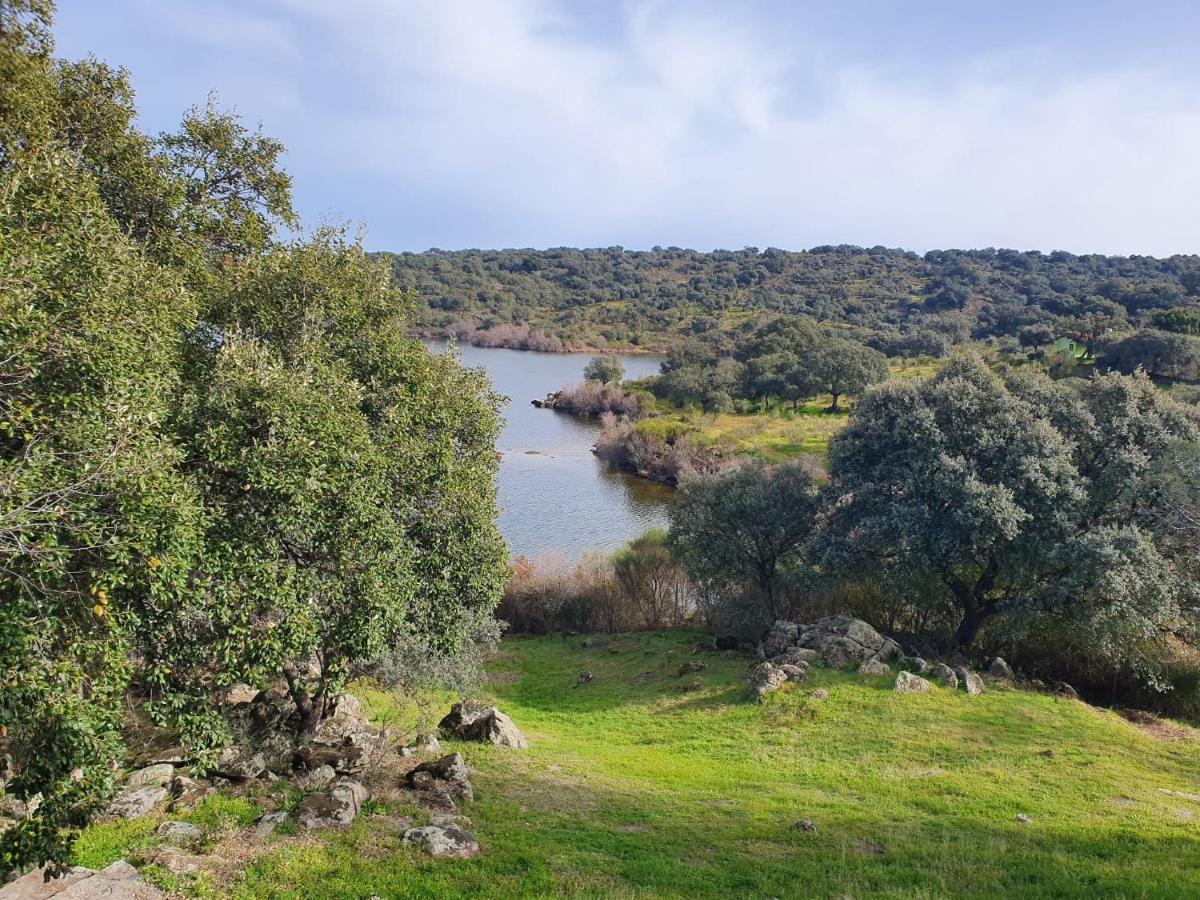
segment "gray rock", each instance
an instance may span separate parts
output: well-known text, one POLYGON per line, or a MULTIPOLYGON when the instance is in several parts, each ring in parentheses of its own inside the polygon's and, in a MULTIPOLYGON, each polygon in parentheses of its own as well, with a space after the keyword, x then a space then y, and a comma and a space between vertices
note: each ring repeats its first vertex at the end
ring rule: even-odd
POLYGON ((248 748, 230 748, 222 753, 213 772, 222 777, 239 781, 259 778, 269 769, 265 753, 248 748))
POLYGON ((56 896, 69 900, 91 900, 98 897, 107 900, 164 900, 165 896, 159 889, 142 881, 134 868, 125 861, 116 861, 100 872, 81 866, 71 867, 61 878, 45 881, 45 869, 36 869, 0 888, 0 897, 4 900, 41 900, 56 896))
POLYGON ((1032 821, 1031 817, 1026 814, 1016 814, 1015 821, 1021 824, 1030 824, 1032 821))
POLYGON ((203 839, 203 831, 198 827, 188 823, 173 821, 168 821, 162 823, 156 830, 155 834, 166 843, 178 846, 193 846, 199 844, 203 839))
POLYGON ((818 830, 816 825, 811 819, 803 819, 793 824, 792 829, 810 833, 814 833, 818 830))
POLYGON ((403 838, 404 843, 418 846, 433 858, 470 858, 478 854, 481 849, 473 833, 457 826, 442 827, 430 825, 419 828, 408 829, 403 838))
POLYGON ((788 681, 797 682, 801 682, 807 677, 808 671, 808 667, 786 663, 777 667, 786 674, 785 675, 788 681))
POLYGON ((498 746, 520 749, 528 748, 528 741, 510 718, 495 707, 484 708, 462 703, 455 703, 450 713, 439 722, 439 730, 444 737, 491 743, 498 746))
POLYGON ((750 691, 752 695, 761 698, 766 694, 779 689, 787 680, 787 674, 782 668, 775 666, 770 663, 764 662, 755 667, 750 676, 750 691))
POLYGON ((958 678, 954 671, 948 665, 938 662, 929 667, 928 674, 932 679, 953 690, 958 687, 958 678))
POLYGON ((160 763, 143 768, 130 774, 125 783, 127 787, 158 786, 167 786, 174 776, 174 766, 168 763, 160 763))
POLYGON ((814 700, 821 701, 827 701, 830 695, 828 690, 824 688, 818 688, 812 692, 811 696, 814 700))
POLYGON ((204 858, 200 856, 186 852, 175 846, 164 846, 158 848, 148 857, 148 861, 158 865, 170 872, 179 875, 194 874, 203 870, 204 858))
POLYGON ((762 658, 770 658, 781 653, 794 645, 799 635, 799 627, 796 623, 781 620, 775 622, 767 636, 759 647, 762 658))
POLYGON ((863 676, 884 676, 890 674, 891 669, 887 663, 877 659, 869 659, 858 666, 858 673, 863 676))
POLYGON ((955 671, 959 684, 966 693, 970 696, 976 696, 984 692, 984 686, 982 678, 976 673, 964 666, 960 666, 955 671))
POLYGON ((406 774, 405 779, 407 786, 420 792, 444 796, 452 799, 473 800, 473 788, 469 779, 469 771, 461 754, 456 752, 440 758, 420 764, 406 774))
POLYGON ((989 674, 997 678, 1001 678, 1011 680, 1015 677, 1013 671, 1006 661, 1002 658, 996 657, 991 662, 988 669, 989 674))
POLYGON ((425 755, 440 752, 442 748, 439 740, 436 735, 419 735, 414 739, 413 743, 401 748, 400 752, 403 757, 410 757, 416 755, 425 755))
POLYGON ((297 807, 293 815, 299 825, 306 830, 328 827, 349 825, 354 821, 368 797, 368 793, 362 785, 353 779, 343 777, 339 779, 327 793, 311 794, 303 799, 297 807))
POLYGON ((929 682, 917 675, 902 670, 898 675, 895 684, 895 692, 910 694, 926 693, 930 690, 930 686, 929 682))
POLYGON ((170 785, 170 794, 172 798, 170 806, 171 810, 188 808, 195 805, 202 798, 209 795, 213 791, 213 787, 208 781, 198 781, 186 776, 175 776, 170 785))
POLYGON ((108 814, 129 819, 136 818, 146 814, 169 799, 169 793, 166 787, 151 785, 141 787, 125 788, 112 801, 108 809, 108 814))
POLYGON ((706 663, 698 660, 690 660, 683 663, 677 671, 677 677, 682 677, 687 674, 702 671, 706 669, 706 663))
POLYGON ((278 826, 288 819, 288 813, 284 811, 277 811, 264 814, 257 820, 253 828, 253 833, 256 837, 263 838, 269 837, 275 830, 278 826))
POLYGON ((247 684, 242 683, 231 686, 226 693, 225 702, 230 705, 235 705, 252 703, 259 693, 258 689, 254 688, 247 684))
POLYGON ((833 616, 821 620, 802 631, 795 643, 799 647, 812 649, 818 652, 828 665, 834 668, 842 668, 874 659, 885 662, 898 658, 901 654, 900 648, 895 642, 885 638, 865 621, 847 616, 833 616))
POLYGON ((924 659, 920 657, 911 657, 901 661, 901 665, 906 665, 918 674, 924 674, 930 669, 930 664, 924 659))
POLYGON ((1066 696, 1071 699, 1079 699, 1079 694, 1071 685, 1065 682, 1061 682, 1057 688, 1057 692, 1062 695, 1066 696))
POLYGON ((812 649, 792 647, 768 659, 773 664, 779 666, 787 664, 808 666, 817 662, 820 658, 818 652, 812 649))
POLYGON ((576 686, 593 683, 594 679, 594 675, 588 670, 584 670, 579 673, 576 682, 576 686))
POLYGON ((315 769, 298 775, 293 779, 297 788, 304 792, 315 792, 323 790, 329 787, 338 775, 330 765, 321 765, 315 769))

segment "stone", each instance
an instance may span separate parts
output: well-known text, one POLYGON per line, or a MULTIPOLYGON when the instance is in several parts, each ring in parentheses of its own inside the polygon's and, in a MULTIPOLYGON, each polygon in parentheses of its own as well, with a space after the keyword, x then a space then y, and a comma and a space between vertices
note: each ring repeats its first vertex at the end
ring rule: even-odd
POLYGON ((825 701, 829 699, 829 691, 824 688, 818 688, 812 692, 811 696, 814 700, 821 701, 825 701))
POLYGON ((1031 817, 1025 814, 1017 814, 1015 818, 1015 822, 1022 824, 1030 824, 1032 821, 1031 817))
POLYGON ((195 805, 202 798, 213 792, 213 787, 208 781, 198 781, 186 776, 176 776, 172 781, 169 788, 172 799, 169 808, 172 810, 188 808, 195 805))
POLYGON ((901 651, 895 642, 883 637, 870 625, 862 620, 847 616, 832 616, 820 620, 816 623, 803 629, 795 642, 798 647, 816 650, 830 667, 841 668, 875 659, 884 662, 899 658, 901 651))
POLYGON ((912 694, 927 693, 931 686, 929 682, 917 675, 902 670, 898 675, 895 684, 895 691, 901 693, 912 694))
POLYGON ((250 704, 259 694, 258 689, 254 688, 247 684, 242 683, 231 686, 226 693, 225 702, 230 705, 250 704))
POLYGON ((204 861, 203 857, 186 852, 175 846, 163 846, 152 852, 148 857, 148 861, 157 865, 176 875, 195 874, 203 868, 204 861))
POLYGON ((698 660, 689 660, 681 665, 677 672, 677 677, 681 677, 687 674, 702 671, 706 669, 706 663, 698 660))
POLYGON ((166 843, 178 846, 193 846, 199 844, 203 839, 203 831, 198 827, 188 823, 173 821, 162 822, 154 833, 166 843))
POLYGON ((984 692, 984 686, 982 678, 975 672, 964 666, 960 666, 955 671, 959 685, 970 696, 976 696, 984 692))
POLYGON ((453 705, 451 712, 439 722, 439 730, 443 737, 491 743, 497 746, 521 749, 528 748, 528 741, 510 718, 495 707, 480 707, 459 702, 453 705))
POLYGON ((130 819, 145 815, 169 799, 169 793, 166 787, 150 785, 139 787, 125 788, 112 801, 108 809, 109 815, 130 819))
POLYGON ((368 797, 368 792, 362 785, 353 779, 343 777, 338 779, 328 792, 309 795, 302 799, 292 815, 301 827, 307 830, 318 828, 349 825, 354 821, 368 797))
POLYGON ((421 792, 442 795, 451 799, 473 800, 473 788, 469 779, 469 771, 461 754, 456 752, 440 758, 420 764, 406 774, 405 780, 408 787, 421 792))
POLYGON ((802 682, 807 676, 809 667, 784 663, 778 667, 785 675, 787 680, 793 682, 802 682))
POLYGON ((158 786, 166 787, 174 776, 174 766, 168 763, 160 763, 143 768, 130 774, 125 783, 127 787, 158 786))
POLYGON ((404 833, 403 843, 420 847, 433 858, 470 858, 478 854, 481 849, 473 833, 457 826, 442 827, 430 825, 422 827, 409 829, 404 833))
POLYGON ((295 766, 312 771, 327 767, 332 769, 339 775, 353 776, 363 771, 367 763, 367 757, 363 749, 350 743, 330 744, 314 743, 296 750, 293 758, 295 766))
POLYGON ((930 669, 930 664, 924 659, 920 657, 913 657, 905 659, 900 663, 906 665, 918 674, 924 674, 930 669))
POLYGON ((313 770, 301 773, 294 778, 294 782, 297 788, 306 793, 320 791, 329 787, 337 776, 334 768, 328 765, 322 765, 313 770))
POLYGON ((818 830, 816 825, 811 819, 803 819, 793 824, 792 829, 808 833, 814 833, 818 830))
POLYGON ((430 735, 417 735, 414 739, 413 743, 402 747, 400 751, 401 756, 410 757, 418 754, 422 755, 440 752, 442 748, 439 740, 436 735, 428 734, 430 735))
POLYGON ((577 677, 576 686, 593 683, 594 679, 594 675, 589 671, 586 670, 579 673, 577 677))
POLYGON ((1056 692, 1071 699, 1079 700, 1079 693, 1069 684, 1065 682, 1061 682, 1058 687, 1056 692))
POLYGON ((761 698, 766 694, 779 689, 787 680, 787 675, 784 670, 769 663, 765 662, 755 667, 750 676, 750 693, 754 696, 761 698))
POLYGON ((219 758, 217 766, 213 769, 213 773, 222 777, 237 781, 242 781, 259 778, 267 771, 268 767, 266 756, 263 752, 258 752, 250 749, 230 748, 223 752, 219 758))
POLYGON ((760 652, 763 658, 770 658, 786 650, 795 644, 799 635, 799 626, 793 622, 780 620, 775 622, 768 634, 760 646, 760 652))
POLYGON ((81 866, 72 867, 59 878, 46 881, 44 869, 36 869, 0 888, 0 899, 5 900, 38 900, 58 896, 68 900, 91 900, 98 897, 107 900, 165 900, 166 895, 157 888, 141 880, 137 870, 127 862, 119 859, 100 872, 81 866))
POLYGON ((859 665, 858 669, 858 673, 863 676, 873 677, 889 675, 891 670, 889 664, 877 659, 868 659, 859 665))
POLYGON ((997 657, 990 662, 988 669, 989 674, 997 678, 1012 680, 1015 676, 1013 671, 1007 662, 1003 658, 997 657))
POLYGON ((958 687, 958 678, 953 669, 944 663, 939 662, 932 665, 929 669, 928 673, 932 679, 953 690, 958 687))
POLYGON ((253 834, 259 838, 265 838, 270 836, 274 832, 277 827, 288 819, 288 813, 285 811, 277 811, 264 814, 257 820, 253 827, 253 834))
POLYGON ((821 658, 815 650, 808 648, 800 648, 792 647, 772 657, 768 661, 775 665, 779 666, 787 664, 809 666, 817 662, 821 658))

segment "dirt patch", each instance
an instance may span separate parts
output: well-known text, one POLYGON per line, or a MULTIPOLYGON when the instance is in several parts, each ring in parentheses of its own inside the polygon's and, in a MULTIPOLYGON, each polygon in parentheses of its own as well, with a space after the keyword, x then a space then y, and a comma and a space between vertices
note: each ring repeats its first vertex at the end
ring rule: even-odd
POLYGON ((1185 741, 1194 740, 1200 732, 1195 729, 1163 719, 1152 713, 1141 710, 1129 709, 1123 709, 1118 711, 1121 716, 1135 726, 1159 740, 1168 741, 1185 741))

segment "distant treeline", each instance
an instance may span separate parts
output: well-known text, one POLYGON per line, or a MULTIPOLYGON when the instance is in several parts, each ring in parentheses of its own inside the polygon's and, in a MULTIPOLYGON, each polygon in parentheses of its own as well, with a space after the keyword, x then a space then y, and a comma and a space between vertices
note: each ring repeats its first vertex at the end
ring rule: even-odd
POLYGON ((1029 342, 1048 328, 1088 344, 1104 334, 1151 327, 1193 335, 1200 329, 1200 256, 1103 256, 988 249, 931 251, 923 255, 898 249, 827 246, 796 252, 775 249, 701 252, 676 248, 629 251, 624 248, 472 251, 386 254, 399 286, 418 292, 420 328, 430 334, 454 333, 469 342, 546 349, 577 349, 608 346, 664 349, 684 335, 734 336, 780 314, 800 315, 846 329, 855 339, 891 356, 937 356, 964 341, 1029 342), (505 335, 526 338, 505 344, 505 335))

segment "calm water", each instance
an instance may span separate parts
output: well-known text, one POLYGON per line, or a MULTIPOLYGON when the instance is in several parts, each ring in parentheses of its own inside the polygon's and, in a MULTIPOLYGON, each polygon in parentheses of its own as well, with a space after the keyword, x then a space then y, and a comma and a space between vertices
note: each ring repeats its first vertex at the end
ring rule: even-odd
MULTIPOLYGON (((463 346, 458 349, 466 366, 485 369, 498 392, 510 398, 505 410, 507 423, 497 444, 501 457, 498 487, 500 511, 499 526, 513 556, 522 555, 532 558, 555 553, 572 562, 589 550, 611 551, 651 528, 666 527, 665 505, 672 493, 669 488, 640 479, 611 473, 590 453, 600 427, 596 421, 533 407, 530 402, 566 385, 582 381, 582 370, 591 357, 586 354, 554 354, 463 346)), ((628 378, 644 377, 658 372, 661 358, 648 355, 619 356, 628 378)), ((433 350, 443 349, 444 345, 430 344, 433 350)))

